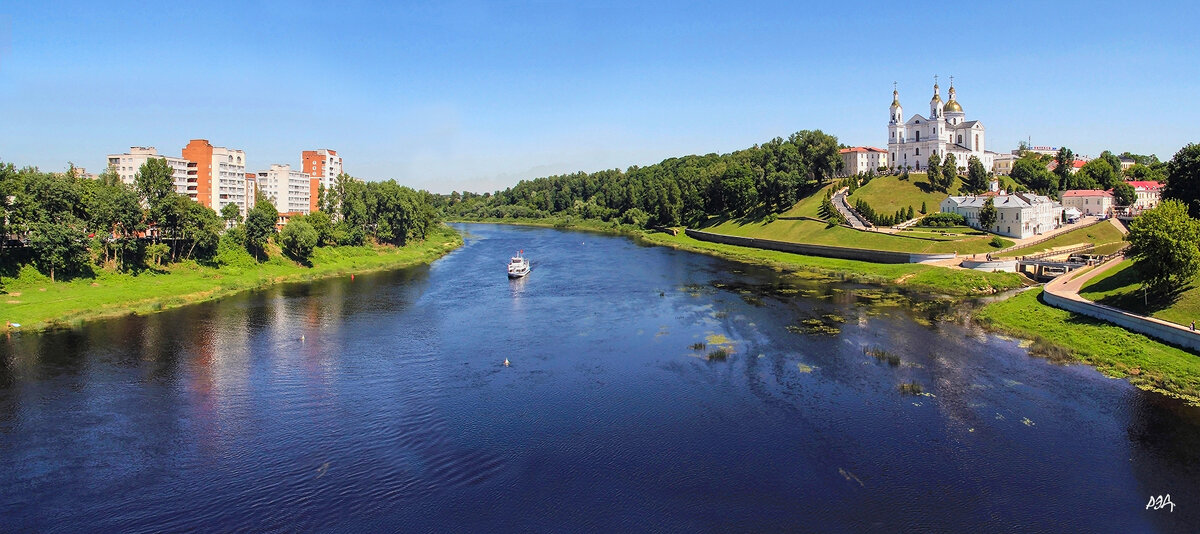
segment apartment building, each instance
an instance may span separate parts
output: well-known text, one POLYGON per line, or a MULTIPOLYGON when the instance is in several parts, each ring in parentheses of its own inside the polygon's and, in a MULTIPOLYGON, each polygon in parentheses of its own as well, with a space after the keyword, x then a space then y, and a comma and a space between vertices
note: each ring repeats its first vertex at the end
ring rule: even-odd
POLYGON ((342 173, 342 158, 334 150, 328 149, 302 150, 302 171, 310 176, 310 199, 309 212, 317 211, 317 204, 319 187, 323 186, 327 189, 332 186, 337 176, 342 173))
POLYGON ((252 209, 258 201, 258 195, 257 174, 248 172, 246 175, 246 203, 247 209, 252 209))
POLYGON ((184 159, 195 163, 194 175, 197 183, 197 201, 219 212, 226 204, 236 204, 244 217, 247 210, 246 189, 245 153, 241 150, 213 146, 205 139, 193 139, 184 147, 182 155, 184 159))
POLYGON ((164 158, 172 170, 172 181, 177 193, 186 195, 193 200, 197 200, 198 190, 198 184, 192 173, 193 169, 187 158, 160 155, 155 147, 130 147, 130 152, 123 154, 112 154, 107 156, 108 167, 118 174, 123 183, 130 185, 135 185, 135 178, 141 167, 151 158, 164 158))
POLYGON ((311 212, 312 206, 311 178, 309 174, 300 171, 292 170, 290 165, 272 164, 269 170, 257 172, 257 187, 263 196, 271 199, 279 212, 292 214, 299 213, 307 214, 311 212))

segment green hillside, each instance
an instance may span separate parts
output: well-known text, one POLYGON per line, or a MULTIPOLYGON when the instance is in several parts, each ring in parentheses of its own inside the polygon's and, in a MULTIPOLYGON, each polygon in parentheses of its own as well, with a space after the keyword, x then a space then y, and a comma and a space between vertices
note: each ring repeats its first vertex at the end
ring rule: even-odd
POLYGON ((1004 252, 1000 257, 1015 257, 1034 254, 1057 248, 1063 248, 1088 243, 1095 244, 1097 253, 1104 254, 1116 251, 1124 242, 1124 235, 1112 222, 1106 222, 1069 231, 1044 242, 1004 252))
POLYGON ((929 213, 937 212, 941 201, 951 194, 957 194, 962 182, 958 179, 948 193, 935 190, 929 183, 927 175, 923 173, 911 173, 909 180, 903 181, 897 176, 882 176, 874 178, 867 184, 860 187, 847 198, 852 207, 859 200, 863 200, 878 213, 890 214, 910 206, 919 211, 923 202, 925 202, 929 213))
POLYGON ((1143 293, 1143 286, 1141 278, 1133 266, 1133 261, 1126 259, 1120 264, 1090 281, 1080 290, 1080 295, 1087 299, 1182 325, 1190 325, 1191 321, 1200 320, 1200 283, 1199 278, 1178 292, 1168 295, 1157 294, 1153 292, 1143 293))
POLYGON ((713 218, 699 229, 729 235, 803 243, 860 248, 874 250, 920 253, 950 253, 969 254, 993 251, 997 248, 990 245, 992 236, 967 235, 935 241, 905 237, 886 233, 861 231, 839 226, 832 226, 811 220, 759 220, 741 219, 727 220, 713 218))
MULTIPOLYGON (((947 192, 937 191, 929 185, 927 173, 910 173, 910 180, 900 180, 900 176, 881 176, 873 178, 869 183, 860 187, 848 197, 848 202, 853 206, 857 200, 863 200, 878 213, 890 214, 910 206, 919 211, 924 201, 930 214, 939 211, 940 202, 951 195, 958 195, 963 182, 960 177, 947 192)), ((1008 176, 997 176, 1001 188, 1010 191, 1015 189, 1016 183, 1008 176)))

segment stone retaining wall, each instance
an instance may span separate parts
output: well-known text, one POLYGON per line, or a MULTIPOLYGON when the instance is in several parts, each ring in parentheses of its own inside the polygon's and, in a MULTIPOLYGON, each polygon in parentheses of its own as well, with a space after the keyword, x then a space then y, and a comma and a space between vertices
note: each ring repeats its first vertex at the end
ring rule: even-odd
POLYGON ((1057 278, 1046 285, 1041 298, 1046 304, 1082 315, 1105 321, 1191 351, 1200 354, 1200 334, 1186 327, 1151 317, 1142 316, 1087 300, 1075 293, 1063 290, 1067 281, 1075 276, 1075 273, 1068 273, 1057 278))

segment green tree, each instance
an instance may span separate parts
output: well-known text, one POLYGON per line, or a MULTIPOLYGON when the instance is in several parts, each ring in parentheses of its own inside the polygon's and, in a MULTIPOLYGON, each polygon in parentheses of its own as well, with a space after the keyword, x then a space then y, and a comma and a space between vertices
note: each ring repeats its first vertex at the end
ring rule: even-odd
POLYGON ((978 218, 981 229, 990 232, 992 227, 997 223, 998 211, 995 206, 994 201, 994 197, 988 197, 988 198, 984 205, 979 211, 978 218))
POLYGON ((268 199, 260 199, 248 213, 244 225, 246 236, 246 249, 257 259, 261 261, 265 258, 265 248, 268 241, 275 232, 275 225, 278 219, 278 212, 274 205, 268 199))
POLYGON ((1125 207, 1134 205, 1137 199, 1134 187, 1124 181, 1114 184, 1113 189, 1114 201, 1117 206, 1125 207))
POLYGON ((1189 282, 1200 268, 1200 226, 1195 219, 1189 216, 1187 207, 1179 200, 1167 199, 1155 208, 1144 212, 1132 221, 1127 239, 1131 244, 1129 256, 1135 260, 1135 266, 1149 287, 1156 290, 1168 290, 1177 288, 1189 282))
POLYGON ((1184 204, 1192 217, 1200 217, 1200 144, 1190 143, 1178 151, 1166 165, 1167 175, 1167 183, 1163 190, 1162 195, 1164 199, 1175 199, 1184 204))
POLYGON ((318 235, 311 225, 304 221, 304 217, 296 217, 286 224, 280 234, 280 239, 283 250, 294 259, 303 263, 307 263, 318 241, 318 235))
POLYGON ((184 209, 179 231, 179 237, 187 247, 184 257, 189 259, 194 258, 205 260, 212 258, 216 254, 221 232, 225 226, 223 221, 214 210, 180 195, 176 195, 184 209))
POLYGON ((1165 164, 1162 164, 1162 168, 1156 168, 1141 164, 1135 164, 1125 171, 1125 176, 1132 181, 1155 181, 1162 182, 1166 181, 1166 177, 1165 164))
POLYGON ((243 219, 238 205, 230 203, 221 208, 220 216, 225 222, 227 228, 231 228, 241 223, 243 219))
POLYGON ((920 212, 922 214, 928 214, 926 201, 922 201, 920 212))
POLYGON ((313 229, 316 233, 318 239, 317 246, 323 246, 335 244, 333 237, 333 225, 328 213, 321 211, 316 211, 305 216, 305 220, 313 229))
POLYGON ((165 158, 150 158, 140 167, 138 172, 135 176, 136 189, 140 197, 150 209, 152 220, 156 221, 161 214, 158 210, 162 204, 174 191, 173 180, 173 171, 167 162, 165 158))
POLYGON ((968 173, 967 178, 964 184, 963 190, 970 194, 979 194, 988 190, 988 173, 979 159, 975 156, 970 156, 968 162, 968 173))
POLYGON ((931 187, 935 189, 941 189, 942 171, 941 172, 942 159, 935 153, 931 153, 927 161, 927 179, 931 187))
POLYGON ((34 224, 29 235, 29 246, 33 252, 34 262, 42 272, 47 274, 52 281, 56 281, 56 275, 73 274, 82 270, 87 263, 87 248, 83 233, 70 222, 60 221, 45 221, 34 224))
POLYGON ((1095 190, 1100 188, 1100 184, 1089 174, 1080 171, 1072 175, 1069 175, 1063 185, 1064 190, 1095 190))
MULTIPOLYGON (((1110 151, 1106 150, 1101 153, 1099 159, 1105 160, 1114 171, 1117 181, 1123 179, 1123 173, 1121 159, 1110 151)), ((1106 184, 1101 182, 1106 189, 1111 187, 1111 183, 1106 184)))
POLYGON ((1010 177, 1019 184, 1042 195, 1055 196, 1059 190, 1057 176, 1046 170, 1044 165, 1034 153, 1028 155, 1017 160, 1013 166, 1010 177))
POLYGON ((107 186, 111 186, 124 185, 115 167, 110 165, 106 170, 97 177, 97 181, 107 186))
POLYGON ((742 215, 746 213, 757 203, 758 194, 751 171, 743 165, 733 165, 728 168, 722 177, 720 183, 720 197, 725 210, 732 215, 742 215))
MULTIPOLYGON (((1094 183, 1097 188, 1106 190, 1111 188, 1116 183, 1124 180, 1120 171, 1119 160, 1115 169, 1107 158, 1097 158, 1085 163, 1076 174, 1070 177, 1069 181, 1075 184, 1090 185, 1094 183)), ((1081 189, 1085 187, 1073 187, 1070 189, 1081 189)))
POLYGON ((810 190, 831 179, 842 169, 843 161, 839 152, 839 144, 836 137, 825 133, 820 130, 803 130, 790 137, 788 141, 797 146, 803 169, 808 172, 808 181, 803 187, 810 190))
POLYGON ((1065 147, 1061 147, 1058 151, 1055 156, 1056 165, 1053 171, 1058 178, 1059 190, 1067 190, 1068 180, 1074 167, 1075 157, 1073 151, 1065 147))
POLYGON ((958 171, 956 157, 952 154, 947 154, 942 167, 942 178, 940 182, 940 190, 947 191, 952 188, 958 177, 958 171))

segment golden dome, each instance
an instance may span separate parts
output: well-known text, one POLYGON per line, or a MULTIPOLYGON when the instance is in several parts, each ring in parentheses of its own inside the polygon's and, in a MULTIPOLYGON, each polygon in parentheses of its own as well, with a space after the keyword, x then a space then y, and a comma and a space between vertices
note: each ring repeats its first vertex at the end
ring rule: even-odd
POLYGON ((944 110, 946 112, 963 112, 962 108, 956 100, 951 100, 945 103, 944 110))

